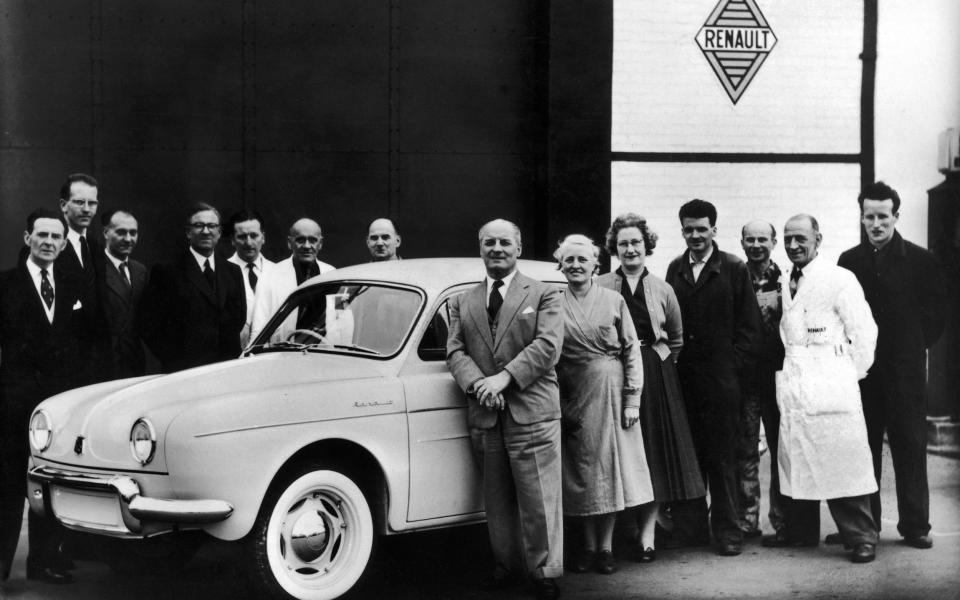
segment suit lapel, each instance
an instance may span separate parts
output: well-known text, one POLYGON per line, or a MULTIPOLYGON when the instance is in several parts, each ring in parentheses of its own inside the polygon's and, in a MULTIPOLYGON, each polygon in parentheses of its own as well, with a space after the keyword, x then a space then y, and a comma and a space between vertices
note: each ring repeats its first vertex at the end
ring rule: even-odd
MULTIPOLYGON (((211 304, 217 306, 217 299, 211 289, 209 284, 191 252, 188 249, 180 266, 185 270, 187 278, 201 293, 211 304)), ((216 269, 215 273, 220 270, 216 269)))
POLYGON ((484 281, 470 291, 467 300, 467 311, 474 326, 492 353, 494 346, 486 309, 486 282, 484 281))
POLYGON ((509 327, 519 310, 522 303, 528 295, 529 281, 519 273, 517 273, 508 289, 507 294, 501 307, 498 318, 496 339, 494 341, 493 348, 495 352, 504 336, 504 333, 509 327))
MULTIPOLYGON (((44 305, 42 300, 25 265, 21 265, 18 269, 18 280, 23 289, 23 295, 26 308, 26 318, 31 319, 48 327, 52 326, 47 317, 44 305)), ((59 290, 55 290, 56 295, 59 290)))
POLYGON ((692 267, 689 260, 690 252, 688 249, 682 256, 679 272, 680 277, 689 285, 696 290, 697 282, 693 276, 692 267))
POLYGON ((123 277, 114 265, 112 261, 106 260, 104 266, 104 276, 106 287, 122 301, 124 305, 128 305, 130 300, 131 290, 123 280, 123 277))
POLYGON ((135 294, 140 291, 146 286, 147 280, 147 272, 145 267, 140 263, 132 260, 128 262, 130 269, 131 287, 134 293, 135 294))

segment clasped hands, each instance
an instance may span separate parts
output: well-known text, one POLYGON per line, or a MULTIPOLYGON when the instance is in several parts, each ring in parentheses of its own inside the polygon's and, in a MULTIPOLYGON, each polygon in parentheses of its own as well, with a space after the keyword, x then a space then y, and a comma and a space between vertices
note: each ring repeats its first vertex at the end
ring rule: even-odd
POLYGON ((481 407, 493 410, 503 410, 506 404, 506 402, 503 396, 503 391, 508 387, 512 380, 511 375, 506 371, 502 371, 498 374, 482 378, 473 385, 472 392, 479 402, 481 407))

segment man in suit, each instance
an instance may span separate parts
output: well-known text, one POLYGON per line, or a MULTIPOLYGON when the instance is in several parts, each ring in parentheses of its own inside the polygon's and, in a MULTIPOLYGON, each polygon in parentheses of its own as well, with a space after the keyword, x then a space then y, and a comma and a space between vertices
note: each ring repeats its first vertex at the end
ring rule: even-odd
POLYGON ((665 541, 665 546, 708 544, 711 529, 718 554, 725 556, 739 555, 742 550, 742 532, 739 525, 739 510, 737 449, 739 433, 741 376, 754 362, 761 345, 761 323, 760 312, 747 267, 739 258, 719 250, 715 242, 717 211, 711 203, 695 198, 682 206, 679 212, 681 228, 688 250, 669 264, 666 280, 676 291, 683 322, 684 345, 678 359, 678 372, 685 400, 693 440, 711 499, 709 518, 705 498, 678 502, 673 506, 675 537, 665 541))
MULTIPOLYGON (((288 296, 303 282, 315 276, 327 273, 334 270, 333 266, 318 260, 317 256, 323 244, 322 230, 317 222, 308 218, 301 218, 292 225, 289 231, 287 242, 292 254, 286 259, 277 263, 269 276, 257 285, 262 288, 256 298, 252 317, 251 340, 256 338, 288 296)), ((283 339, 297 327, 297 323, 307 320, 307 314, 291 314, 275 332, 271 339, 275 341, 283 339)), ((325 307, 317 306, 311 308, 310 313, 323 312, 325 307)), ((305 309, 300 309, 301 313, 306 313, 305 309)))
POLYGON ((243 210, 232 215, 228 223, 231 243, 236 251, 228 260, 240 267, 242 271, 247 309, 246 321, 241 333, 241 347, 245 348, 250 340, 252 317, 259 282, 269 275, 275 264, 260 253, 265 242, 264 223, 262 216, 256 211, 243 210))
POLYGON ((109 364, 108 378, 113 379, 141 376, 145 371, 145 355, 136 321, 143 292, 147 282, 147 270, 143 264, 130 257, 138 242, 138 223, 133 214, 128 211, 119 209, 102 213, 101 220, 106 249, 98 262, 102 265, 97 268, 97 294, 100 301, 100 317, 109 337, 106 348, 106 353, 109 364))
MULTIPOLYGON (((26 471, 29 453, 28 426, 33 409, 45 398, 75 387, 78 376, 77 366, 82 346, 92 339, 92 318, 95 308, 84 304, 85 282, 71 277, 56 261, 66 245, 66 225, 59 213, 41 209, 28 216, 24 240, 29 250, 26 260, 16 268, 0 274, 0 354, 0 442, 2 446, 0 477, 0 581, 8 577, 20 532, 26 488, 26 471)), ((29 519, 29 551, 27 561, 27 578, 53 583, 69 583, 73 579, 58 556, 62 530, 50 517, 38 517, 31 512, 29 519)))
MULTIPOLYGON (((858 198, 866 240, 842 254, 837 264, 854 273, 862 287, 879 329, 874 366, 860 384, 875 474, 878 484, 881 479, 883 438, 886 431, 894 469, 899 517, 897 528, 907 545, 921 549, 931 548, 926 448, 927 444, 926 399, 926 351, 940 336, 944 327, 945 288, 938 262, 932 253, 906 240, 896 230, 901 200, 897 192, 881 181, 864 187, 858 198)), ((878 491, 871 496, 871 510, 877 526, 881 523, 880 495, 878 491)), ((827 543, 839 543, 839 535, 828 535, 827 543)))
POLYGON ((88 174, 76 173, 67 176, 60 190, 59 206, 68 227, 66 237, 68 243, 65 251, 60 254, 58 265, 69 275, 81 274, 83 279, 92 289, 95 285, 96 268, 95 263, 104 248, 94 239, 89 236, 89 227, 96 215, 99 207, 97 180, 88 174))
POLYGON ((480 250, 487 272, 484 282, 451 300, 447 363, 459 386, 468 394, 468 422, 478 439, 482 460, 484 497, 490 540, 496 562, 493 573, 482 585, 487 589, 501 589, 513 583, 518 567, 531 576, 537 598, 558 598, 559 590, 554 579, 563 573, 559 392, 555 366, 559 359, 563 340, 563 315, 558 290, 518 273, 516 263, 522 251, 520 230, 509 221, 497 220, 485 224, 479 232, 480 250))
POLYGON ((399 259, 397 252, 401 243, 401 239, 393 223, 390 219, 382 218, 378 218, 371 223, 368 229, 368 233, 366 244, 371 256, 371 261, 374 262, 386 261, 399 259))
POLYGON ((144 293, 137 322, 141 335, 162 363, 162 370, 167 373, 238 357, 240 353, 240 332, 246 320, 246 307, 242 276, 239 268, 216 252, 221 230, 220 214, 212 205, 199 203, 189 209, 185 229, 189 246, 178 262, 154 266, 144 293))

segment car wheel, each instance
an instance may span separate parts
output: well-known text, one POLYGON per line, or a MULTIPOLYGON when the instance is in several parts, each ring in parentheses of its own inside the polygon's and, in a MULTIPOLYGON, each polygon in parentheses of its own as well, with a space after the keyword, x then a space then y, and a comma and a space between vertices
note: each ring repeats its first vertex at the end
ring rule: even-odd
POLYGON ((336 598, 346 593, 360 580, 369 562, 374 540, 374 529, 369 505, 361 490, 351 478, 339 472, 314 465, 299 470, 271 490, 262 506, 252 533, 252 549, 255 566, 255 578, 262 590, 275 597, 290 596, 299 600, 324 600, 336 598))

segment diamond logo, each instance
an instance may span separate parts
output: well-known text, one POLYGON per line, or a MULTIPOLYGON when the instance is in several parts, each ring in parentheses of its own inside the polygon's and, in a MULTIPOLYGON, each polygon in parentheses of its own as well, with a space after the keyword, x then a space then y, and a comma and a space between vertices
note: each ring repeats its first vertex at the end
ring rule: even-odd
POLYGON ((754 0, 720 0, 696 36, 696 42, 734 104, 739 100, 778 40, 754 0))

